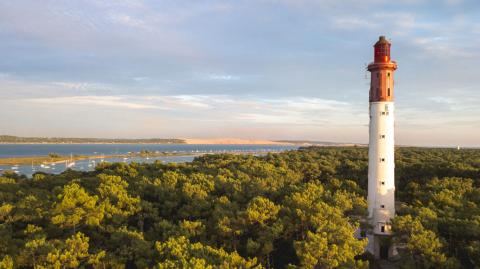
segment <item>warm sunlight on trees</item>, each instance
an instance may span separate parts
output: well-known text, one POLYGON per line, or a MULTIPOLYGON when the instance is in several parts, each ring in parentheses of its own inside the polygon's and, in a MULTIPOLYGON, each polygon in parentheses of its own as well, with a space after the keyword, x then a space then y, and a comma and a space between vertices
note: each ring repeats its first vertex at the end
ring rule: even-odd
MULTIPOLYGON (((198 157, 191 163, 174 164, 104 163, 91 172, 68 171, 58 175, 38 173, 31 180, 10 172, 0 178, 0 268, 216 268, 369 268, 368 255, 363 255, 367 239, 353 236, 366 216, 367 149, 353 148, 308 148, 276 154, 253 156, 221 154, 198 157)), ((397 264, 405 268, 473 268, 480 266, 480 184, 480 150, 466 150, 398 148, 396 152, 397 196, 399 203, 393 227, 393 237, 401 257, 397 264)))

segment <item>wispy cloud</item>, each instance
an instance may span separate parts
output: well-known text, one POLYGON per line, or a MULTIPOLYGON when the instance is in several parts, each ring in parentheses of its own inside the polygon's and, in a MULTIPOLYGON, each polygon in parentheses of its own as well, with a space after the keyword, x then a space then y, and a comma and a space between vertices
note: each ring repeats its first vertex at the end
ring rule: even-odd
POLYGON ((103 109, 108 109, 109 107, 139 110, 150 110, 152 109, 159 110, 184 111, 211 108, 212 98, 205 96, 137 96, 133 95, 119 96, 70 96, 41 98, 33 98, 20 100, 16 100, 16 102, 25 102, 33 104, 72 106, 79 106, 83 107, 94 106, 103 109))
POLYGON ((172 110, 177 110, 177 111, 185 109, 207 109, 212 108, 212 104, 216 99, 215 97, 198 95, 179 95, 177 96, 147 96, 142 98, 150 101, 155 102, 161 103, 163 107, 172 110))
POLYGON ((149 77, 143 76, 136 76, 138 77, 133 77, 133 80, 139 82, 141 82, 149 80, 149 77))
POLYGON ((356 125, 360 122, 365 123, 366 117, 357 117, 355 110, 358 109, 358 104, 342 102, 333 100, 314 98, 296 97, 290 98, 272 99, 250 102, 248 111, 245 111, 238 114, 237 119, 261 123, 272 124, 307 125, 328 125, 332 126, 345 125, 349 124, 356 125))
POLYGON ((76 106, 90 106, 111 107, 115 107, 131 109, 161 109, 161 107, 154 105, 141 102, 132 101, 131 98, 126 97, 122 96, 71 96, 69 97, 43 98, 30 99, 26 99, 25 102, 48 105, 76 106))
POLYGON ((109 17, 111 21, 120 25, 129 27, 138 28, 148 29, 146 23, 142 20, 126 14, 114 13, 109 15, 109 17))
POLYGON ((194 75, 196 76, 195 77, 201 80, 212 81, 232 81, 239 80, 240 78, 240 76, 231 74, 219 73, 198 73, 194 75))
POLYGON ((413 42, 418 48, 427 53, 431 56, 437 58, 446 58, 457 57, 466 58, 474 56, 472 53, 466 50, 459 50, 457 45, 450 39, 446 37, 438 36, 433 37, 418 37, 413 39, 413 42))
POLYGON ((336 17, 332 18, 333 27, 345 30, 349 30, 353 31, 355 30, 367 28, 371 29, 377 27, 376 22, 370 19, 366 19, 349 16, 347 17, 336 17))
POLYGON ((104 89, 111 87, 107 85, 99 83, 83 82, 67 82, 57 81, 51 83, 54 87, 58 86, 59 88, 63 89, 79 91, 94 91, 98 92, 104 89))
POLYGON ((268 99, 251 96, 240 97, 209 95, 181 95, 177 96, 76 96, 45 98, 35 98, 27 99, 20 101, 34 105, 42 105, 76 107, 88 107, 93 106, 106 111, 110 108, 115 108, 139 110, 151 110, 168 111, 182 115, 189 112, 203 113, 198 120, 203 121, 222 115, 222 120, 229 121, 250 122, 270 124, 299 124, 304 125, 333 124, 337 125, 356 124, 355 109, 356 105, 343 102, 315 98, 295 97, 290 98, 268 99))
POLYGON ((238 80, 239 78, 239 76, 229 75, 225 75, 213 74, 209 76, 208 75, 208 79, 213 80, 227 80, 225 81, 234 80, 238 80))

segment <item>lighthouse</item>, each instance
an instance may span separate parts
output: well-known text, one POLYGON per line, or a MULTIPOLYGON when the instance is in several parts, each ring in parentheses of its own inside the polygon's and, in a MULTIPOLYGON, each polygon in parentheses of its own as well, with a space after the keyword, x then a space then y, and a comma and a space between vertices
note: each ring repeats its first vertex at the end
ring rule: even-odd
POLYGON ((369 242, 367 247, 368 251, 378 258, 386 259, 392 256, 396 255, 396 250, 388 244, 388 240, 386 240, 391 233, 391 220, 395 214, 394 155, 394 73, 397 68, 396 62, 391 60, 390 53, 391 44, 384 36, 380 36, 378 41, 374 44, 374 61, 368 65, 368 70, 371 74, 371 81, 369 95, 369 114, 370 118, 369 127, 368 202, 368 219, 371 229, 367 235, 369 242))

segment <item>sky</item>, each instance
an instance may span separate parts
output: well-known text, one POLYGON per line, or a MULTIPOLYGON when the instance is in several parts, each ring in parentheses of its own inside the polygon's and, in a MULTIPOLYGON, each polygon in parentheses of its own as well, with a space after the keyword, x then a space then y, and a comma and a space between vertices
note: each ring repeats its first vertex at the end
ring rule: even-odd
POLYGON ((254 0, 216 1, 70 0, 2 0, 0 7, 0 134, 28 136, 131 138, 214 138, 283 139, 368 143, 368 100, 369 76, 364 68, 373 58, 373 44, 384 34, 392 43, 392 59, 397 61, 398 69, 395 74, 396 130, 396 143, 404 145, 439 146, 480 146, 480 0, 254 0))

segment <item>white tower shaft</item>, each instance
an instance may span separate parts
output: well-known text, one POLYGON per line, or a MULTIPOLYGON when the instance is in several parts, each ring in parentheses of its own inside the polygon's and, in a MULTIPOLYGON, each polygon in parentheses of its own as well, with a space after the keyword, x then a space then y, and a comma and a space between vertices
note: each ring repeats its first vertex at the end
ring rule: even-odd
POLYGON ((388 256, 395 255, 395 249, 391 246, 385 245, 381 238, 391 234, 391 220, 395 215, 395 183, 394 172, 395 168, 394 149, 394 100, 393 96, 394 80, 393 81, 394 73, 397 67, 396 63, 390 60, 390 44, 384 37, 380 37, 379 41, 375 44, 375 61, 367 67, 371 74, 370 103, 369 110, 370 121, 369 128, 369 144, 368 185, 368 217, 369 223, 372 229, 368 234, 369 242, 367 249, 378 258, 388 258, 388 256))
POLYGON ((373 227, 373 234, 386 235, 390 234, 390 219, 394 217, 395 213, 395 206, 394 193, 395 189, 394 174, 394 102, 374 102, 370 104, 369 146, 368 192, 368 210, 370 223, 373 227))

